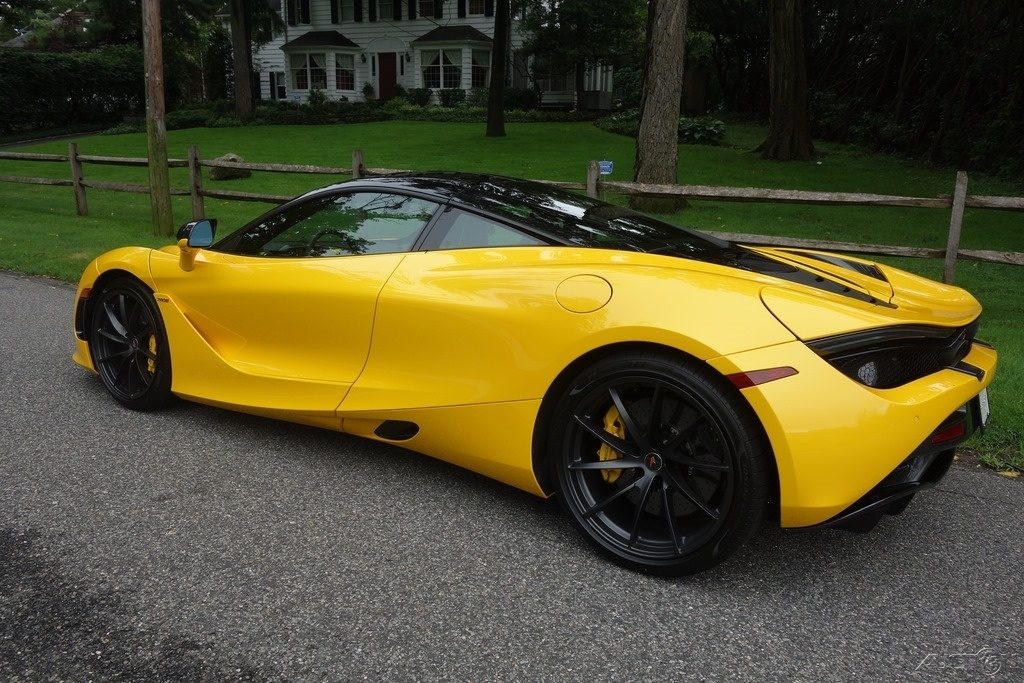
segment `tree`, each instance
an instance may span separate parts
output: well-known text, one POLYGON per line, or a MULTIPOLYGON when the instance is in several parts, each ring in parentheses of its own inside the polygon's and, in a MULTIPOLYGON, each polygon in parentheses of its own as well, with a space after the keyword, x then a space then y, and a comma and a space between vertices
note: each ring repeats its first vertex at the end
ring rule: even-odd
POLYGON ((511 10, 510 5, 510 0, 496 0, 495 7, 495 24, 491 62, 491 68, 487 114, 486 137, 505 137, 504 116, 504 94, 510 19, 511 10))
POLYGON ((245 0, 231 0, 231 17, 230 22, 231 32, 235 114, 243 121, 251 119, 254 111, 252 48, 252 21, 249 2, 245 0))
POLYGON ((523 30, 528 36, 524 47, 540 59, 545 69, 552 72, 572 72, 574 76, 574 88, 578 108, 583 108, 585 76, 588 65, 599 64, 617 67, 636 64, 641 52, 643 0, 562 0, 556 3, 545 0, 531 0, 527 2, 523 30))
POLYGON ((814 150, 811 138, 808 111, 808 89, 807 68, 804 43, 803 0, 769 0, 769 83, 770 95, 768 136, 758 149, 763 157, 778 160, 808 160, 813 156, 814 150))
MULTIPOLYGON (((650 0, 648 9, 647 42, 639 128, 637 137, 634 178, 636 182, 661 184, 674 183, 677 175, 678 153, 677 133, 682 89, 688 0, 650 0)), ((658 212, 670 212, 679 206, 679 200, 634 196, 631 201, 633 208, 658 212)))

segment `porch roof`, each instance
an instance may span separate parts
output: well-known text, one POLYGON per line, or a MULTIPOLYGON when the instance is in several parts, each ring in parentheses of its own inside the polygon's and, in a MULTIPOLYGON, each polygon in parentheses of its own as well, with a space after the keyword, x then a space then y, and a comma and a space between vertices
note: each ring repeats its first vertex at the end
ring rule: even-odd
POLYGON ((281 49, 286 50, 296 48, 327 47, 338 47, 357 48, 361 47, 339 32, 334 30, 323 30, 321 31, 310 31, 284 44, 281 49))
POLYGON ((493 43, 492 39, 474 27, 467 25, 447 25, 438 27, 411 42, 415 44, 430 43, 455 43, 468 42, 493 43))

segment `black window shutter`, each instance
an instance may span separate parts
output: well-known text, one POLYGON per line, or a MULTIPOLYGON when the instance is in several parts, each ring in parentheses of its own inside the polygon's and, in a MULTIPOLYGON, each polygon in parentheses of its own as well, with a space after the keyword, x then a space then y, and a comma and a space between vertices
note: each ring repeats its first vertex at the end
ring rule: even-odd
POLYGON ((402 0, 393 0, 393 20, 402 20, 402 0))
POLYGON ((338 4, 339 0, 331 0, 331 24, 339 24, 339 19, 338 4))
POLYGON ((354 6, 354 20, 358 22, 363 22, 363 5, 362 0, 354 0, 353 4, 354 6))
POLYGON ((443 4, 442 0, 434 0, 434 18, 439 19, 443 18, 443 4))
POLYGON ((494 0, 485 0, 485 16, 489 17, 493 17, 495 9, 494 4, 494 0))
POLYGON ((308 24, 310 23, 310 0, 301 0, 300 13, 300 19, 301 23, 308 24))
POLYGON ((373 22, 377 21, 377 0, 369 0, 369 7, 368 20, 373 22))
POLYGON ((297 23, 297 6, 298 0, 287 0, 287 24, 294 27, 297 23))
POLYGON ((457 16, 460 18, 466 18, 466 0, 458 0, 457 5, 457 16))
POLYGON ((417 8, 416 6, 417 0, 408 0, 408 18, 411 20, 416 19, 417 13, 416 15, 417 8))

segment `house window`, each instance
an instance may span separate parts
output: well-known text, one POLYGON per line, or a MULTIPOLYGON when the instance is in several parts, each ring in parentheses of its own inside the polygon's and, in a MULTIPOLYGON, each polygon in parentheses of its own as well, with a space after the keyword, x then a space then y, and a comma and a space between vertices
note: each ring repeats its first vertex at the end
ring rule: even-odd
POLYGON ((269 80, 270 90, 269 95, 271 100, 283 100, 287 98, 286 77, 284 72, 269 72, 269 80))
POLYGON ((335 54, 335 86, 337 90, 351 91, 355 91, 355 68, 354 55, 350 54, 335 54))
POLYGON ((393 20, 394 16, 393 12, 394 8, 393 0, 378 0, 378 19, 388 21, 393 20))
POLYGON ((418 14, 420 17, 429 18, 435 16, 435 0, 418 0, 418 14))
POLYGON ((426 50, 421 52, 421 58, 424 87, 433 89, 446 88, 461 88, 461 49, 447 49, 445 50, 426 50))
POLYGON ((341 22, 350 22, 355 20, 354 5, 355 0, 337 0, 339 3, 339 17, 341 22))
POLYGON ((291 54, 290 61, 294 88, 300 90, 306 90, 314 88, 325 89, 327 85, 326 68, 326 58, 324 54, 303 54, 291 54))
POLYGON ((484 50, 473 50, 472 55, 472 88, 483 88, 488 87, 489 83, 490 64, 491 52, 484 50))
POLYGON ((486 3, 485 0, 469 0, 468 5, 468 15, 484 15, 486 3))
POLYGON ((289 25, 306 24, 310 24, 310 0, 287 0, 287 17, 289 25))

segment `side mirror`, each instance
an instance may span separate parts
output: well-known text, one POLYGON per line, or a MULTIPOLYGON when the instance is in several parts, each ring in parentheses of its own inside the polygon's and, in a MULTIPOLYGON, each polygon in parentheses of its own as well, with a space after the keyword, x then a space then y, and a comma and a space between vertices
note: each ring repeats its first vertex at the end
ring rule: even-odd
POLYGON ((214 242, 216 219, 202 219, 184 224, 177 233, 177 243, 180 251, 179 264, 182 270, 190 272, 193 268, 196 255, 199 249, 210 247, 214 242))
POLYGON ((213 219, 202 219, 194 221, 182 225, 177 234, 177 239, 180 247, 181 240, 186 240, 186 246, 193 249, 205 248, 213 246, 217 220, 213 219))

